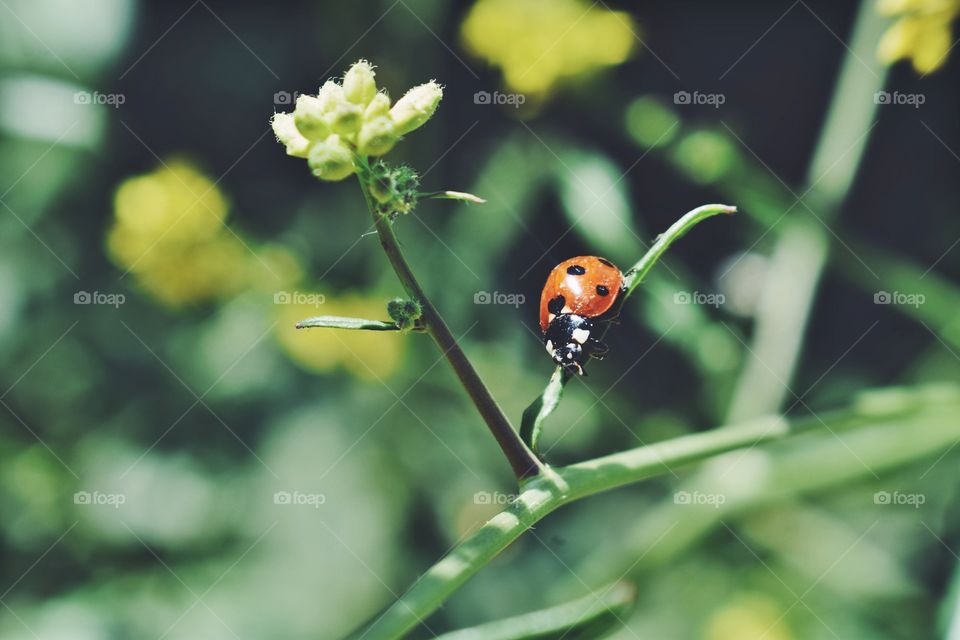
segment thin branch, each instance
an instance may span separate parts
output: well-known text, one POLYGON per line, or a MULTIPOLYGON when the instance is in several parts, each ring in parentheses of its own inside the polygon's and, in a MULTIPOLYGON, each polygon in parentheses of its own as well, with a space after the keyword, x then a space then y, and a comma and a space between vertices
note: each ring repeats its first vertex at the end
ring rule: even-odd
POLYGON ((522 441, 502 410, 481 379, 413 273, 400 248, 390 217, 379 213, 373 205, 369 189, 369 174, 365 167, 357 175, 368 208, 372 216, 381 246, 405 290, 409 296, 420 303, 423 313, 422 318, 426 331, 434 340, 452 367, 506 456, 517 478, 521 482, 544 472, 546 468, 522 441))

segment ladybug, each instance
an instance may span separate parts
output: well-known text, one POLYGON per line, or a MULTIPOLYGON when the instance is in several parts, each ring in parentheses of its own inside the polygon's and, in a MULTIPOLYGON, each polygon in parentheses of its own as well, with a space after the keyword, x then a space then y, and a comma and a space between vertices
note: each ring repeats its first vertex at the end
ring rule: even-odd
POLYGON ((608 349, 601 341, 591 335, 602 316, 610 312, 624 287, 624 277, 618 267, 608 260, 594 256, 582 256, 568 259, 559 264, 551 271, 541 294, 540 311, 540 324, 546 349, 554 361, 569 371, 584 376, 583 365, 589 357, 602 358, 608 349))

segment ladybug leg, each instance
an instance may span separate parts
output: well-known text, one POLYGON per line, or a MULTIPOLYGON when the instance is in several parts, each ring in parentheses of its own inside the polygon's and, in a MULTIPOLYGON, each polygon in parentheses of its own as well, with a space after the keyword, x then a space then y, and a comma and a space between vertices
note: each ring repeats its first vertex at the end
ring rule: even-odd
POLYGON ((584 350, 589 354, 589 356, 599 360, 603 359, 609 350, 608 346, 603 342, 596 338, 590 337, 584 346, 584 350))

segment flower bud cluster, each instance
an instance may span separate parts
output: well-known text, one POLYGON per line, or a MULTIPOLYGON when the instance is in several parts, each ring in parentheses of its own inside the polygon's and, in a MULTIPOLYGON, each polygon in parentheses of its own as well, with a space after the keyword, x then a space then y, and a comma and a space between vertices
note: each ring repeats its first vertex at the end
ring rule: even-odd
POLYGON ((387 93, 377 90, 373 66, 362 59, 349 68, 341 83, 330 80, 323 85, 316 96, 299 95, 293 113, 276 113, 272 120, 272 128, 279 142, 284 144, 289 155, 306 159, 313 174, 322 180, 339 181, 357 172, 356 157, 381 156, 389 152, 401 137, 426 123, 434 113, 442 97, 442 87, 433 81, 414 87, 392 105, 387 93))

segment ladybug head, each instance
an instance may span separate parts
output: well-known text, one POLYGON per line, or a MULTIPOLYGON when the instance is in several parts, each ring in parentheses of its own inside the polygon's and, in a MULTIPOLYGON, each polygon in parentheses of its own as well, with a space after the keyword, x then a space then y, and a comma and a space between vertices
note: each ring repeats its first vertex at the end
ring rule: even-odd
POLYGON ((579 375, 585 375, 582 364, 587 357, 581 345, 574 341, 554 347, 551 355, 554 361, 568 370, 579 375))
POLYGON ((560 314, 553 319, 544 334, 544 338, 546 349, 554 361, 569 371, 578 375, 585 375, 582 366, 591 355, 591 348, 594 343, 590 340, 593 323, 587 318, 574 314, 560 314))

